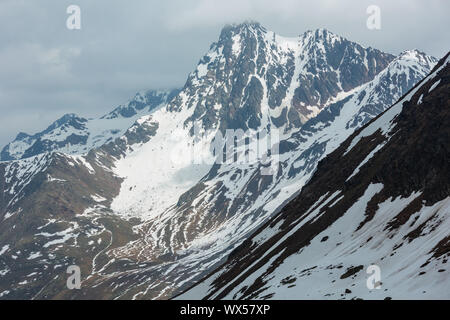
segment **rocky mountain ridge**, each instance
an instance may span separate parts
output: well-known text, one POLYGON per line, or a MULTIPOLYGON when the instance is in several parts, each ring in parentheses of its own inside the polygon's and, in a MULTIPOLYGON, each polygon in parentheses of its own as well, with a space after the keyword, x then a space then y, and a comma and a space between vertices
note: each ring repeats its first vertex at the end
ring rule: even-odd
POLYGON ((130 126, 91 149, 69 152, 57 149, 24 159, 0 163, 0 187, 2 194, 0 205, 0 270, 0 295, 6 298, 77 298, 156 299, 169 298, 195 282, 226 260, 228 254, 302 189, 315 170, 319 161, 337 148, 352 133, 385 110, 430 72, 437 60, 416 50, 407 51, 396 57, 371 48, 367 49, 322 29, 307 32, 297 38, 286 39, 266 30, 257 23, 225 27, 219 39, 190 75, 184 87, 165 104, 148 111, 139 101, 115 110, 100 120, 108 122, 126 118, 130 126), (279 170, 269 177, 261 174, 267 162, 245 163, 192 163, 188 157, 193 152, 206 158, 210 156, 210 146, 215 133, 235 128, 256 130, 280 131, 279 155, 268 156, 268 163, 278 162, 279 170), (65 288, 65 268, 71 264, 79 265, 84 275, 81 291, 70 291, 65 288), (197 137, 192 129, 196 125, 202 127, 204 135, 197 137), (353 79, 346 72, 354 73, 353 79))

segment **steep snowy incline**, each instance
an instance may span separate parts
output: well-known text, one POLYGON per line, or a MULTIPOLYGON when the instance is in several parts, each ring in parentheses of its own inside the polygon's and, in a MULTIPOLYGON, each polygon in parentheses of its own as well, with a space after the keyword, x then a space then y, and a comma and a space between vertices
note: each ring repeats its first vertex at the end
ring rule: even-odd
MULTIPOLYGON (((282 203, 294 195, 307 181, 321 159, 336 148, 362 124, 367 122, 391 105, 405 92, 389 85, 394 79, 403 78, 405 83, 405 90, 422 79, 431 69, 434 64, 422 63, 423 54, 418 52, 413 56, 409 52, 397 58, 371 82, 363 86, 342 101, 322 111, 318 116, 307 123, 287 141, 281 141, 282 147, 279 170, 274 176, 261 175, 262 163, 239 163, 215 165, 208 174, 179 200, 175 206, 156 219, 156 217, 148 223, 151 227, 150 237, 157 235, 154 246, 149 247, 148 250, 155 250, 155 246, 173 250, 191 247, 188 243, 192 242, 193 247, 210 246, 220 250, 228 247, 273 213, 282 203), (354 118, 358 116, 363 121, 354 123, 354 118), (399 65, 410 66, 407 70, 398 67, 399 65), (412 78, 402 76, 409 71, 412 78), (369 108, 368 100, 372 101, 372 108, 369 108), (367 99, 359 100, 363 95, 367 99)), ((147 245, 153 241, 146 239, 147 245)), ((399 84, 400 89, 404 83, 399 84)))
POLYGON ((323 29, 308 31, 297 38, 283 38, 267 30, 257 23, 225 26, 217 43, 212 44, 210 51, 202 58, 195 71, 190 74, 184 88, 168 105, 166 110, 161 109, 152 115, 152 120, 160 124, 156 135, 147 143, 121 159, 116 165, 116 173, 125 179, 120 193, 113 203, 113 210, 124 216, 149 219, 176 205, 181 195, 199 182, 210 170, 212 165, 190 163, 194 154, 201 152, 208 158, 208 147, 218 131, 223 133, 228 129, 279 130, 283 138, 289 136, 308 119, 313 117, 324 107, 356 87, 374 78, 394 57, 374 49, 367 49, 323 29), (201 138, 194 136, 194 126, 198 126, 204 134, 201 138), (354 71, 351 76, 347 73, 350 69, 354 71))
POLYGON ((450 187, 449 183, 450 131, 448 124, 450 120, 450 58, 448 53, 429 75, 388 110, 352 135, 318 165, 317 171, 298 196, 231 253, 226 264, 178 298, 183 299, 355 299, 359 298, 368 299, 448 299, 450 280, 448 267, 450 228, 450 187), (377 267, 381 272, 379 283, 366 281, 377 267))
POLYGON ((45 130, 34 135, 29 135, 25 133, 19 133, 14 141, 5 146, 0 154, 0 161, 7 161, 27 158, 47 152, 63 152, 69 154, 85 154, 94 148, 99 147, 123 135, 128 128, 138 119, 143 116, 149 114, 168 103, 178 92, 178 90, 164 91, 151 91, 137 93, 127 104, 119 106, 114 110, 103 117, 86 119, 73 114, 69 114, 65 115, 53 123, 45 130))
MULTIPOLYGON (((418 51, 407 51, 398 57, 372 81, 348 93, 346 98, 327 107, 315 118, 305 123, 302 128, 289 139, 281 142, 281 150, 279 172, 273 176, 265 176, 261 174, 264 163, 235 163, 214 165, 209 172, 178 198, 164 197, 164 193, 159 193, 164 185, 160 183, 161 176, 149 161, 146 169, 139 171, 129 183, 125 180, 119 196, 113 203, 115 210, 124 214, 142 212, 134 216, 152 217, 139 228, 142 235, 141 239, 115 251, 115 257, 132 256, 142 262, 162 255, 171 262, 167 262, 171 272, 166 271, 162 266, 147 272, 147 278, 143 269, 140 273, 149 283, 148 290, 143 291, 150 295, 159 287, 154 284, 155 276, 162 273, 172 290, 190 283, 201 274, 210 270, 256 227, 265 221, 286 201, 295 195, 308 180, 320 160, 340 145, 354 130, 370 120, 391 105, 412 86, 428 74, 435 63, 434 59, 418 51), (166 208, 146 211, 147 208, 154 208, 154 201, 166 201, 166 208), (154 171, 155 181, 145 178, 153 175, 143 173, 154 171), (140 198, 138 202, 134 197, 137 193, 140 198), (137 183, 136 179, 141 179, 142 183, 137 183), (141 191, 143 186, 148 190, 141 191), (358 117, 359 121, 354 121, 358 117)), ((127 166, 132 169, 133 161, 126 158, 119 162, 118 168, 124 168, 124 173, 118 174, 125 176, 127 166)), ((159 139, 155 137, 147 144, 153 148, 158 148, 159 139)), ((180 192, 180 185, 170 184, 167 178, 166 183, 174 188, 173 192, 180 192)), ((163 162, 172 159, 170 151, 165 158, 154 160, 163 162)), ((174 151, 189 158, 189 148, 182 152, 174 151)), ((194 142, 185 140, 179 140, 183 146, 194 142)), ((148 161, 149 157, 142 156, 143 162, 148 161)))
POLYGON ((267 30, 258 23, 247 23, 227 26, 223 29, 218 42, 212 44, 209 52, 201 60, 197 68, 189 77, 183 90, 187 100, 175 99, 169 106, 169 110, 180 110, 184 105, 195 110, 188 121, 200 120, 204 129, 252 129, 276 127, 288 131, 293 128, 299 128, 304 122, 313 117, 325 106, 338 97, 340 93, 349 91, 371 80, 393 60, 394 56, 369 48, 365 48, 323 29, 308 31, 295 38, 285 38, 267 30))
MULTIPOLYGON (((211 168, 207 161, 209 148, 212 136, 205 136, 201 141, 189 135, 189 130, 182 123, 192 114, 192 110, 184 109, 178 112, 167 112, 162 108, 151 115, 150 121, 160 124, 156 134, 146 143, 136 147, 118 160, 115 164, 114 172, 124 180, 121 186, 121 192, 114 200, 111 206, 112 210, 122 216, 129 218, 134 217, 145 220, 150 219, 163 212, 176 203, 181 195, 197 183, 211 168), (194 162, 193 152, 204 152, 204 161, 194 162)), ((142 126, 148 119, 143 118, 139 120, 142 126)))
MULTIPOLYGON (((16 289, 5 297, 52 297, 83 298, 109 297, 118 299, 169 298, 213 269, 256 228, 272 216, 304 186, 317 166, 318 161, 331 152, 355 130, 384 110, 429 72, 434 59, 417 51, 405 52, 398 57, 356 44, 322 29, 307 32, 296 38, 283 38, 253 23, 225 27, 217 42, 189 76, 184 88, 171 98, 166 96, 167 105, 139 95, 130 103, 97 120, 108 124, 125 121, 118 136, 102 135, 97 148, 85 151, 83 143, 76 145, 73 155, 55 152, 0 164, 0 174, 10 165, 20 167, 20 171, 8 170, 8 176, 0 175, 0 190, 10 190, 16 181, 24 182, 11 195, 5 193, 0 199, 0 217, 7 218, 0 225, 0 246, 9 246, 4 268, 9 270, 6 278, 0 281, 0 289, 7 290, 10 281, 16 289), (270 135, 280 134, 280 154, 269 152, 255 162, 239 161, 247 153, 244 147, 235 149, 238 160, 230 163, 212 163, 222 151, 223 144, 211 152, 218 134, 228 129, 252 129, 252 133, 266 129, 270 135), (88 276, 83 282, 84 292, 66 290, 59 269, 50 272, 39 267, 48 261, 57 261, 60 266, 79 263, 88 276), (23 286, 16 280, 39 271, 39 277, 23 286), (269 164, 280 164, 270 176, 262 174, 269 164), (26 172, 30 179, 15 179, 16 172, 26 172), (16 203, 9 203, 18 189, 23 190, 16 203), (46 156, 46 162, 34 160, 46 156), (37 242, 30 241, 35 233, 37 242)), ((75 117, 69 117, 80 129, 79 137, 85 135, 88 123, 75 117)), ((52 140, 45 140, 53 152, 52 140)), ((56 133, 63 124, 50 129, 56 133)), ((62 138, 74 127, 69 125, 62 138)))
MULTIPOLYGON (((95 278, 97 273, 107 266, 111 259, 107 251, 124 245, 137 239, 137 234, 132 229, 136 221, 131 222, 113 214, 110 209, 111 201, 119 192, 122 179, 113 173, 114 162, 135 146, 146 142, 154 135, 159 125, 148 118, 145 123, 136 123, 126 131, 124 135, 84 155, 70 155, 57 152, 45 153, 24 159, 0 163, 0 247, 2 251, 0 259, 0 296, 4 299, 42 299, 61 298, 66 289, 66 270, 68 266, 76 264, 81 268, 84 280, 95 278)), ((89 294, 94 289, 90 287, 89 294)))
MULTIPOLYGON (((104 294, 114 287, 114 296, 122 298, 162 298, 171 296, 185 285, 189 285, 203 273, 208 272, 249 232, 270 215, 282 202, 283 198, 276 199, 278 184, 272 183, 273 193, 268 193, 270 200, 274 200, 265 210, 255 214, 254 208, 262 207, 267 196, 261 196, 256 203, 254 194, 239 208, 247 188, 260 184, 264 189, 268 182, 260 178, 259 164, 250 169, 256 173, 251 185, 245 186, 246 174, 235 181, 232 171, 238 170, 238 166, 218 168, 224 173, 216 172, 210 161, 210 144, 217 131, 222 132, 228 129, 280 130, 282 140, 288 137, 323 108, 349 94, 357 87, 375 78, 395 57, 371 48, 367 49, 322 29, 307 32, 296 38, 284 38, 266 30, 258 24, 243 24, 225 27, 218 42, 212 45, 210 52, 201 60, 197 68, 189 77, 183 89, 168 105, 137 121, 137 127, 154 123, 155 129, 151 137, 127 147, 127 138, 122 140, 120 150, 116 153, 113 147, 111 170, 121 181, 120 191, 107 208, 104 203, 96 204, 85 210, 86 216, 112 211, 116 217, 135 223, 143 219, 144 223, 132 228, 139 238, 120 247, 111 247, 105 252, 111 259, 106 269, 90 278, 84 285, 93 289, 89 292, 93 297, 104 294), (221 190, 207 190, 223 178, 227 180, 227 186, 221 190), (224 239, 211 247, 214 231, 224 239), (243 227, 240 217, 246 209, 250 209, 243 227), (192 133, 195 125, 200 126, 200 137, 192 133), (193 156, 202 159, 199 165, 190 161, 193 156), (236 209, 235 219, 226 212, 236 209), (183 213, 186 221, 178 221, 183 213), (201 207, 211 201, 211 207, 201 207), (203 181, 210 186, 204 189, 203 181), (198 190, 206 192, 199 196, 198 190), (229 207, 230 199, 235 203, 229 207), (355 70, 351 75, 347 70, 355 70), (222 224, 229 219, 230 224, 222 224)), ((74 292, 66 292, 66 296, 74 296, 74 292)))

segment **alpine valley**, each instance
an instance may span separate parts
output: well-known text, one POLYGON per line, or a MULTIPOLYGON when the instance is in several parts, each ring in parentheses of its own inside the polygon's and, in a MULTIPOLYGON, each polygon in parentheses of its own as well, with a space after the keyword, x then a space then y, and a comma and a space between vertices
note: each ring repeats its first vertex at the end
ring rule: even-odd
POLYGON ((450 279, 447 261, 450 254, 450 137, 449 58, 437 59, 417 50, 409 50, 395 55, 364 47, 324 29, 308 31, 294 38, 282 37, 253 22, 224 26, 217 42, 213 43, 181 89, 140 92, 126 104, 99 118, 88 119, 72 114, 66 115, 35 135, 21 133, 1 151, 0 170, 0 299, 242 299, 450 298, 450 279), (231 129, 246 132, 265 132, 278 137, 277 154, 268 151, 259 161, 245 161, 247 150, 237 147, 232 161, 205 161, 223 155, 210 151, 219 133, 223 135, 231 129), (366 288, 366 267, 377 264, 381 270, 381 289, 366 288), (81 267, 81 290, 69 290, 66 285, 68 267, 73 265, 81 267), (272 175, 264 174, 271 167, 272 175))

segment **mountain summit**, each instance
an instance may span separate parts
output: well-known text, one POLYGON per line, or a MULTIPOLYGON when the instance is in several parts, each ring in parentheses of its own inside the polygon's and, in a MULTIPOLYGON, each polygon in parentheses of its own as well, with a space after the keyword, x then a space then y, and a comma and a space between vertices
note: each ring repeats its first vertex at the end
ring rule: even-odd
POLYGON ((130 126, 139 118, 150 113, 159 107, 165 106, 178 92, 178 90, 159 91, 151 90, 138 93, 125 104, 118 107, 111 112, 99 118, 92 118, 88 119, 80 117, 75 114, 66 114, 56 121, 43 131, 33 135, 23 134, 19 134, 16 139, 3 148, 0 154, 0 161, 8 161, 29 158, 47 152, 56 152, 58 151, 70 154, 85 154, 94 148, 99 147, 123 135, 130 126))
POLYGON ((293 128, 298 128, 309 119, 316 115, 342 92, 347 92, 371 80, 393 60, 395 56, 370 48, 365 48, 323 29, 307 32, 295 38, 285 38, 267 30, 256 22, 226 26, 222 31, 218 41, 212 44, 210 50, 200 61, 195 71, 191 73, 182 92, 185 99, 176 99, 168 107, 172 110, 179 110, 183 104, 194 110, 191 121, 200 120, 207 130, 218 126, 222 129, 229 128, 255 129, 261 127, 273 126, 287 131, 293 128))
POLYGON ((219 37, 188 77, 183 89, 173 92, 144 92, 99 119, 90 119, 68 116, 43 133, 32 136, 22 134, 4 150, 8 160, 0 164, 0 297, 48 299, 53 298, 71 298, 160 299, 173 297, 225 262, 229 254, 298 194, 316 171, 320 171, 319 161, 337 149, 350 136, 392 105, 430 72, 437 60, 417 51, 406 52, 397 57, 374 49, 363 47, 323 29, 310 31, 293 38, 283 38, 255 23, 225 26, 219 37), (204 159, 213 158, 211 146, 218 143, 215 137, 229 129, 257 132, 279 133, 278 152, 267 152, 257 161, 245 161, 247 152, 237 149, 233 156, 237 161, 220 162, 192 161, 192 155, 204 159), (66 289, 66 268, 71 265, 79 265, 85 277, 82 291, 71 291, 66 289), (278 165, 271 175, 261 174, 272 162, 278 165), (67 139, 74 135, 84 140, 79 143, 67 139), (196 135, 194 129, 199 127, 202 134, 196 135))
POLYGON ((340 299, 377 298, 413 299, 422 298, 437 299, 448 298, 449 273, 448 266, 449 251, 450 203, 449 165, 450 115, 450 58, 448 53, 427 77, 378 117, 352 135, 318 165, 317 171, 298 196, 231 253, 226 264, 179 298, 200 299, 204 298, 215 299, 340 299), (371 287, 367 283, 365 270, 381 269, 380 282, 371 287))

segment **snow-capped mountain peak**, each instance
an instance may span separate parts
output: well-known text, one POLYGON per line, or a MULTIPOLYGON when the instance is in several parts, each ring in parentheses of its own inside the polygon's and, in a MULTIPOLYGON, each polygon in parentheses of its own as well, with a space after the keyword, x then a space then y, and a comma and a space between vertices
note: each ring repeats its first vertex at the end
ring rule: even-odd
POLYGON ((193 114, 187 121, 200 121, 205 129, 224 128, 234 128, 253 129, 272 126, 287 131, 298 127, 314 116, 342 91, 349 91, 371 80, 395 57, 371 48, 365 48, 323 29, 307 32, 297 37, 291 38, 282 37, 266 29, 257 23, 246 23, 226 26, 222 31, 218 41, 213 43, 209 51, 200 61, 195 71, 191 73, 180 95, 170 103, 169 110, 194 109, 193 114))
POLYGON ((299 194, 271 219, 262 225, 235 250, 231 253, 226 262, 198 284, 180 296, 180 299, 418 299, 441 299, 449 296, 448 285, 449 231, 450 221, 448 213, 450 206, 449 183, 449 149, 442 145, 442 136, 450 136, 447 124, 450 120, 449 90, 450 59, 448 53, 430 74, 391 107, 367 125, 358 130, 323 160, 312 178, 299 194), (378 281, 370 282, 368 276, 374 268, 380 272, 378 281))
POLYGON ((136 95, 125 104, 118 107, 111 112, 100 118, 103 119, 113 119, 119 117, 129 118, 133 117, 137 115, 142 115, 142 112, 149 113, 155 110, 160 107, 163 107, 177 95, 179 91, 177 88, 173 90, 151 90, 143 91, 136 93, 136 95))
POLYGON ((179 90, 158 91, 150 90, 138 93, 125 104, 121 105, 109 113, 99 118, 92 118, 88 119, 80 117, 75 114, 66 114, 56 121, 43 131, 33 135, 23 134, 19 134, 16 139, 3 148, 0 159, 2 161, 14 160, 27 158, 47 152, 56 152, 58 151, 70 154, 85 154, 94 148, 99 147, 108 142, 112 141, 116 138, 122 136, 131 125, 138 119, 153 112, 159 108, 166 106, 168 102, 177 94, 179 90))
MULTIPOLYGON (((83 293, 66 290, 65 284, 52 281, 62 270, 40 270, 30 285, 21 287, 6 297, 22 295, 39 298, 53 296, 57 286, 60 295, 73 298, 86 293, 85 297, 97 297, 106 292, 113 298, 160 298, 171 297, 225 260, 229 253, 260 225, 272 216, 306 184, 322 159, 332 152, 355 131, 390 106, 426 74, 431 66, 407 55, 398 58, 374 49, 366 48, 324 30, 309 31, 293 38, 280 36, 255 23, 227 26, 190 75, 181 91, 173 96, 141 92, 128 102, 100 119, 87 119, 78 135, 88 140, 72 149, 65 146, 61 152, 39 154, 29 158, 0 164, 0 186, 3 196, 0 200, 0 247, 8 246, 8 258, 0 261, 0 270, 7 270, 5 277, 0 278, 0 294, 5 283, 9 286, 30 270, 14 266, 35 264, 52 259, 53 263, 63 266, 81 261, 83 270, 90 270, 92 276, 83 281, 83 293), (192 155, 210 156, 212 140, 221 129, 258 129, 282 130, 277 170, 270 176, 262 175, 266 162, 196 163, 189 160, 192 155), (193 124, 204 126, 205 136, 192 136, 193 124), (18 256, 17 260, 9 256, 10 252, 18 256), (31 243, 19 239, 36 239, 31 243)), ((39 140, 52 142, 58 129, 61 136, 74 133, 59 126, 39 140)))

